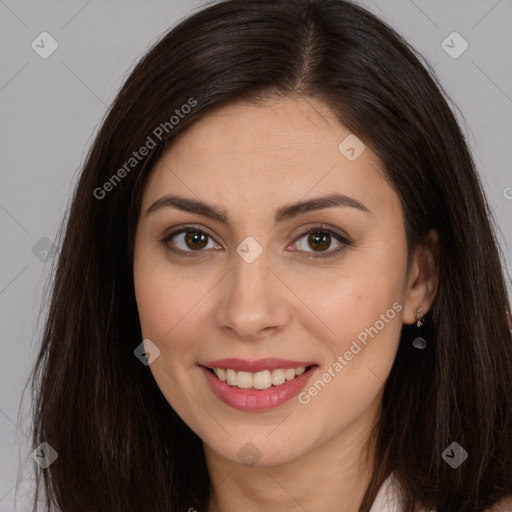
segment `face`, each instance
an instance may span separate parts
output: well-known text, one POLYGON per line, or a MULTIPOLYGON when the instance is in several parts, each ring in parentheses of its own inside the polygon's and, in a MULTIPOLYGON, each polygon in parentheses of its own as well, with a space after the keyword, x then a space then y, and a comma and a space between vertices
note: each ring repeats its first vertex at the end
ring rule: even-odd
POLYGON ((385 180, 376 155, 367 147, 362 151, 348 129, 338 122, 327 106, 313 99, 273 99, 260 104, 237 103, 208 114, 180 136, 155 167, 144 192, 135 241, 134 268, 135 291, 143 335, 149 353, 156 347, 161 351, 149 367, 164 396, 184 421, 201 437, 207 450, 233 462, 266 465, 285 463, 312 452, 375 420, 385 381, 392 366, 405 316, 411 324, 417 303, 413 286, 419 274, 416 264, 408 268, 403 216, 397 195, 385 180), (331 202, 315 203, 316 199, 331 195, 331 202))

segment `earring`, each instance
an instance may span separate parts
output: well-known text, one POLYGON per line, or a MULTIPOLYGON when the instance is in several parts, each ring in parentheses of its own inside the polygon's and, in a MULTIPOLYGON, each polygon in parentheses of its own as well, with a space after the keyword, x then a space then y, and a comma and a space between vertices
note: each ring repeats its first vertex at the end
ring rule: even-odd
MULTIPOLYGON (((412 344, 414 348, 421 350, 426 348, 427 344, 426 340, 422 337, 417 337, 413 340, 412 344)), ((416 324, 418 328, 422 327, 424 320, 424 316, 421 307, 418 307, 416 313, 415 312, 416 324)))
POLYGON ((424 317, 421 307, 418 307, 416 313, 415 312, 415 317, 417 321, 416 323, 417 327, 421 327, 423 323, 424 317))

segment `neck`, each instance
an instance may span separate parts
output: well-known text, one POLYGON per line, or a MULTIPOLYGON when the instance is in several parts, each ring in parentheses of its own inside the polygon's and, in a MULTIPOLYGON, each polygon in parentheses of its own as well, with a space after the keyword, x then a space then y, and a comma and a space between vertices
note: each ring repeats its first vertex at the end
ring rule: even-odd
POLYGON ((248 512, 266 510, 277 512, 318 512, 353 512, 358 510, 370 481, 373 468, 374 442, 370 438, 370 430, 369 423, 363 421, 352 424, 349 429, 334 437, 328 442, 290 461, 278 465, 268 466, 243 466, 220 456, 205 445, 205 455, 211 482, 210 500, 207 512, 229 512, 242 509, 248 512))

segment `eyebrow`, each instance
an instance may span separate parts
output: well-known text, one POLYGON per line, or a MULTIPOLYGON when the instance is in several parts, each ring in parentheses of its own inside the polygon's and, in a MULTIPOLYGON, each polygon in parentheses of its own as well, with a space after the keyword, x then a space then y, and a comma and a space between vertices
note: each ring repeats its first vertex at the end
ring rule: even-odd
MULTIPOLYGON (((300 202, 285 205, 277 209, 274 217, 275 223, 290 219, 299 215, 326 208, 335 207, 350 207, 371 214, 371 211, 363 204, 357 200, 345 195, 336 193, 300 202)), ((161 209, 170 207, 208 217, 218 221, 228 226, 230 225, 229 216, 226 210, 218 206, 211 205, 199 200, 173 195, 165 195, 153 203, 146 211, 146 216, 161 209)))

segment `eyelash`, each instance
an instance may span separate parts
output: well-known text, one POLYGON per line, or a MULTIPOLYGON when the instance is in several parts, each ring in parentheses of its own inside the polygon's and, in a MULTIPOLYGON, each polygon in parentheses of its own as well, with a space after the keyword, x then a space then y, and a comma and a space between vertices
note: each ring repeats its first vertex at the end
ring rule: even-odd
MULTIPOLYGON (((306 257, 315 259, 320 258, 328 258, 333 257, 339 254, 348 246, 353 246, 352 242, 347 237, 347 236, 331 228, 321 225, 308 229, 298 235, 294 243, 295 243, 305 236, 311 234, 330 234, 342 245, 338 248, 329 252, 325 251, 317 254, 311 253, 306 257)), ((166 250, 183 257, 197 257, 199 253, 204 252, 204 250, 191 251, 193 250, 185 251, 180 249, 176 249, 168 245, 169 241, 177 235, 189 232, 194 232, 203 234, 212 239, 214 238, 203 230, 193 226, 183 226, 178 230, 174 231, 167 235, 162 239, 160 241, 164 246, 166 250)))

